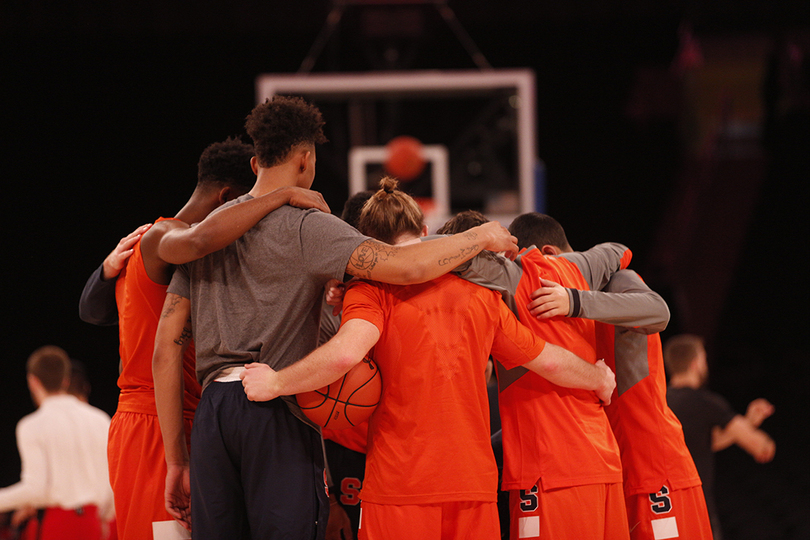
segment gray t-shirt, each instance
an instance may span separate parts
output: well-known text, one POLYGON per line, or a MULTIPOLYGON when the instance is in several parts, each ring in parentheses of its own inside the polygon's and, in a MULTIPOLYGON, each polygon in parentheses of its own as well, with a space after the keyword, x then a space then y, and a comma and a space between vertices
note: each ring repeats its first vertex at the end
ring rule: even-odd
MULTIPOLYGON (((342 279, 351 254, 367 238, 332 214, 283 206, 265 217, 257 225, 228 247, 178 268, 167 291, 190 299, 192 324, 197 360, 197 376, 204 388, 225 368, 252 362, 263 362, 278 370, 296 362, 316 348, 324 285, 331 278, 342 279)), ((236 199, 236 203, 249 199, 250 194, 236 199)))

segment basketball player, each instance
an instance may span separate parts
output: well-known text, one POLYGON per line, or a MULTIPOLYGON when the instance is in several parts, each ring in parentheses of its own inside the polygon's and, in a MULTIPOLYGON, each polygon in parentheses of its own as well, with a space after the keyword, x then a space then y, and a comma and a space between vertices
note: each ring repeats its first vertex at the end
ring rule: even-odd
MULTIPOLYGON (((153 364, 157 406, 168 462, 166 499, 176 518, 189 522, 189 503, 195 540, 247 537, 266 539, 322 537, 328 511, 323 481, 322 449, 319 432, 305 422, 293 399, 258 404, 248 401, 238 378, 244 364, 255 360, 280 368, 298 361, 316 347, 323 287, 330 278, 342 280, 344 273, 385 281, 413 283, 431 280, 486 249, 509 252, 517 249, 510 234, 497 224, 482 226, 467 233, 419 245, 396 247, 369 239, 333 215, 285 206, 271 213, 232 245, 178 269, 170 286, 155 341, 153 364), (198 378, 204 389, 194 420, 190 472, 182 432, 182 356, 191 333, 194 328, 198 378)), ((237 200, 236 207, 281 186, 311 187, 315 173, 315 145, 324 141, 320 110, 300 99, 278 96, 257 106, 248 117, 246 127, 257 152, 251 162, 258 179, 249 194, 237 200)))
MULTIPOLYGON (((496 293, 449 274, 418 285, 394 286, 362 280, 349 283, 343 306, 342 326, 334 338, 303 360, 277 372, 264 364, 250 364, 242 375, 246 393, 251 400, 273 399, 277 396, 315 389, 334 381, 368 354, 378 363, 384 384, 381 400, 370 419, 365 483, 361 493, 362 513, 359 538, 388 538, 497 539, 500 535, 496 502, 497 469, 491 449, 485 371, 490 352, 508 366, 522 365, 562 384, 590 392, 597 401, 613 391, 613 377, 603 364, 593 365, 558 347, 546 343, 519 323, 496 293)), ((359 226, 362 233, 400 246, 417 241, 426 231, 421 210, 411 197, 396 189, 396 180, 384 178, 380 190, 364 207, 359 226)))
MULTIPOLYGON (((567 289, 555 283, 544 281, 544 286, 532 293, 531 314, 546 320, 556 317, 582 317, 596 321, 597 356, 605 359, 617 377, 617 393, 605 409, 620 449, 623 474, 623 485, 631 540, 656 540, 660 538, 712 539, 712 533, 700 479, 686 444, 680 423, 666 403, 666 384, 660 334, 669 321, 669 311, 663 299, 647 287, 638 275, 630 270, 619 270, 601 291, 581 291, 567 289)), ((541 250, 570 253, 568 242, 559 242, 560 235, 536 236, 532 239, 541 250)))
MULTIPOLYGON (((173 521, 165 508, 164 491, 166 468, 155 406, 151 362, 155 331, 173 266, 158 254, 161 244, 168 243, 177 236, 190 238, 191 248, 170 245, 174 257, 189 260, 201 256, 206 251, 218 249, 249 228, 269 211, 291 201, 329 211, 319 194, 305 190, 286 189, 242 207, 213 216, 213 220, 225 220, 235 228, 229 235, 217 236, 210 233, 211 220, 191 229, 188 224, 199 222, 222 203, 246 192, 256 180, 249 164, 254 148, 235 139, 209 145, 199 159, 197 186, 188 201, 174 218, 159 218, 151 228, 142 227, 121 241, 89 281, 82 296, 79 312, 94 313, 95 323, 119 323, 121 370, 118 385, 121 390, 117 409, 111 424, 108 448, 110 478, 115 496, 118 536, 121 540, 152 538, 153 522, 173 521), (122 264, 122 258, 128 253, 128 264, 122 264), (121 275, 112 275, 117 266, 121 275)), ((184 359, 184 385, 183 412, 185 438, 190 435, 191 421, 199 399, 200 387, 196 380, 194 352, 192 347, 184 359)))
MULTIPOLYGON (((579 390, 562 388, 521 368, 507 370, 497 364, 504 459, 502 489, 510 491, 510 538, 572 539, 577 538, 625 538, 629 536, 622 493, 620 456, 609 423, 600 403, 579 390), (575 520, 570 518, 570 509, 575 506, 581 509, 575 520), (575 465, 571 464, 570 456, 577 456, 575 465)), ((561 345, 591 362, 597 361, 594 323, 583 319, 540 321, 529 312, 532 292, 541 287, 544 279, 552 279, 571 287, 588 290, 604 286, 612 274, 628 264, 631 256, 627 248, 619 244, 602 244, 582 253, 571 253, 559 258, 555 252, 544 252, 534 247, 529 235, 549 223, 541 213, 520 215, 510 227, 524 249, 514 262, 495 256, 478 256, 459 273, 464 278, 501 292, 504 300, 525 324, 550 343, 561 345)), ((568 243, 559 227, 563 243, 568 243)))

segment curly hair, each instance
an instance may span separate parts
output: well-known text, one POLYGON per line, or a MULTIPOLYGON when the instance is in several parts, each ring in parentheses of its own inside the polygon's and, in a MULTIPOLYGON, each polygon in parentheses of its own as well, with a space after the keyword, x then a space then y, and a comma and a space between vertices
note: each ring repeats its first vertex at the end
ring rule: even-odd
POLYGON ((256 182, 256 177, 250 165, 250 161, 254 154, 254 149, 252 145, 242 142, 239 138, 229 137, 225 141, 214 143, 205 148, 198 161, 198 185, 211 184, 223 184, 235 187, 244 192, 249 191, 256 182))
POLYGON ((481 212, 473 210, 467 210, 459 213, 450 219, 435 232, 439 234, 451 235, 466 231, 472 228, 486 223, 489 221, 481 212))
POLYGON ((322 130, 324 123, 321 113, 318 108, 299 97, 275 96, 256 106, 246 118, 245 127, 254 144, 256 157, 262 167, 271 167, 284 162, 294 147, 303 144, 321 144, 327 142, 322 130))
POLYGON ((380 189, 365 204, 361 212, 357 228, 362 233, 385 243, 393 244, 397 237, 404 233, 420 234, 424 225, 424 216, 420 207, 411 196, 397 189, 398 183, 396 179, 386 176, 380 180, 380 189))

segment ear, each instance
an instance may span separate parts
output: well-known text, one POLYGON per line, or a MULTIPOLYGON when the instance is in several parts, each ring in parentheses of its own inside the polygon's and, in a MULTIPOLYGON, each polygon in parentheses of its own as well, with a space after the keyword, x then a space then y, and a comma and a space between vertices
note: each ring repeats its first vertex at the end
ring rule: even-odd
POLYGON ((300 154, 299 163, 299 172, 302 173, 306 171, 308 167, 309 161, 311 155, 311 151, 307 151, 300 154))
POLYGON ((41 384, 39 380, 36 376, 31 373, 27 373, 26 376, 28 386, 30 391, 33 393, 35 388, 41 388, 41 384))
POLYGON ((560 255, 562 251, 557 247, 553 245, 545 244, 540 250, 544 255, 555 256, 560 255))
POLYGON ((220 205, 237 197, 237 195, 234 191, 231 186, 225 186, 220 189, 218 196, 218 204, 220 205))
POLYGON ((428 226, 429 225, 425 224, 422 229, 421 234, 422 237, 426 237, 428 234, 428 226))
POLYGON ((258 164, 258 160, 256 156, 252 156, 250 160, 251 169, 252 169, 254 174, 258 175, 258 168, 259 168, 258 164))

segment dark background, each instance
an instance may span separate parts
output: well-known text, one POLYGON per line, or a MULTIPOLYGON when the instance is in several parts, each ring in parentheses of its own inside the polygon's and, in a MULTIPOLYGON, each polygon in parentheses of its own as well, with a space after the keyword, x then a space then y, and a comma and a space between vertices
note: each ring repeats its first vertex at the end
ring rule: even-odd
MULTIPOLYGON (((634 248, 634 267, 668 300, 674 316, 665 336, 684 331, 705 335, 710 353, 711 387, 725 395, 739 412, 755 397, 769 398, 778 412, 762 426, 778 442, 775 461, 761 466, 736 447, 718 454, 718 493, 727 539, 797 539, 810 537, 805 489, 810 479, 808 427, 807 279, 810 125, 807 71, 810 37, 810 5, 806 1, 730 0, 679 2, 653 0, 545 2, 450 1, 461 26, 494 68, 533 68, 537 74, 538 152, 547 169, 547 211, 564 225, 575 250, 612 239, 634 248), (738 74, 751 74, 751 58, 760 64, 762 78, 744 96, 758 105, 740 105, 739 93, 708 110, 725 112, 707 139, 696 139, 684 125, 713 125, 705 109, 706 93, 738 74), (678 70, 687 29, 701 44, 704 64, 678 70), (760 129, 754 134, 734 130, 741 120, 760 129)), ((161 215, 174 215, 194 188, 198 154, 208 143, 243 133, 243 119, 255 103, 254 80, 261 73, 295 73, 320 36, 331 2, 204 1, 78 2, 11 0, 0 5, 4 203, 3 282, 5 362, 0 433, 0 486, 16 482, 20 471, 13 428, 20 417, 33 410, 24 382, 24 360, 40 344, 58 344, 87 365, 93 389, 90 402, 113 414, 117 400, 117 330, 93 327, 78 320, 77 303, 84 281, 125 233, 161 215)), ((317 56, 313 71, 389 69, 476 69, 468 49, 432 5, 348 6, 340 24, 317 56)), ((345 170, 320 164, 315 186, 338 213, 346 196, 345 170)), ((397 134, 397 124, 382 129, 397 134)))

